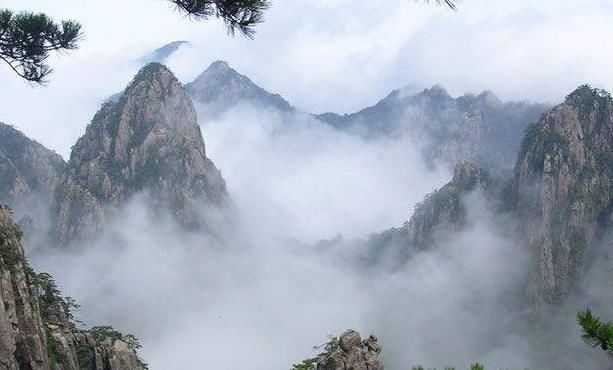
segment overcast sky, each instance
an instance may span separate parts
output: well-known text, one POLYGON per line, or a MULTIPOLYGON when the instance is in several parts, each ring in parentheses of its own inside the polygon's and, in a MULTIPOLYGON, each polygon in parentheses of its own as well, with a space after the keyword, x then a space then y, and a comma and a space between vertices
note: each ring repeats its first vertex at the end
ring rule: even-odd
POLYGON ((105 1, 47 0, 8 0, 1 3, 2 7, 45 11, 55 17, 77 19, 84 25, 85 37, 79 50, 52 60, 55 71, 47 87, 32 87, 15 77, 7 68, 0 65, 0 119, 15 126, 65 156, 106 96, 122 89, 139 67, 135 60, 148 51, 173 40, 188 40, 193 46, 180 50, 169 62, 169 66, 186 83, 216 59, 223 59, 267 89, 280 93, 295 105, 309 111, 352 111, 374 103, 393 89, 408 85, 423 87, 440 83, 453 94, 490 89, 503 98, 557 102, 580 84, 586 82, 613 91, 613 43, 609 42, 613 31, 613 1, 607 0, 465 0, 457 12, 411 0, 275 0, 254 41, 227 37, 222 24, 217 21, 198 23, 182 18, 166 0, 109 0, 105 1))

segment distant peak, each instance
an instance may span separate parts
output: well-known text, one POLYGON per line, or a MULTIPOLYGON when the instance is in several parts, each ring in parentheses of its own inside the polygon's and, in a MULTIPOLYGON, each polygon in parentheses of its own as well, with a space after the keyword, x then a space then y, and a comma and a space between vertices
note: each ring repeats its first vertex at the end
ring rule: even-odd
POLYGON ((238 76, 240 74, 233 69, 232 69, 226 61, 218 60, 210 64, 208 68, 201 73, 201 74, 193 81, 197 83, 206 81, 212 78, 217 79, 222 78, 224 79, 230 76, 234 75, 238 76))
POLYGON ((423 94, 429 95, 431 96, 450 97, 449 93, 447 91, 442 85, 438 84, 437 84, 428 89, 423 90, 423 94))
POLYGON ((181 40, 177 41, 174 41, 164 45, 156 49, 149 54, 145 56, 140 61, 144 63, 147 62, 158 62, 163 63, 181 47, 185 45, 189 45, 189 42, 181 40))
POLYGON ((230 66, 229 65, 226 61, 220 60, 218 60, 214 62, 207 68, 207 71, 227 71, 231 70, 230 66))
POLYGON ((493 104, 500 104, 503 102, 498 98, 499 97, 490 90, 486 90, 481 93, 478 96, 479 99, 488 103, 493 104))

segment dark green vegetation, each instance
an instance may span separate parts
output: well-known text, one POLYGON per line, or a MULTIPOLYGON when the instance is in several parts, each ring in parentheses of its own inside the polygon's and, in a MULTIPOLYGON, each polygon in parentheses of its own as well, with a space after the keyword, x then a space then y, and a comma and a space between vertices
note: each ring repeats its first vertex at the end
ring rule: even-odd
POLYGON ((313 357, 306 359, 299 363, 292 366, 291 370, 313 370, 317 369, 317 364, 325 360, 325 358, 338 349, 340 345, 339 337, 331 337, 329 341, 322 345, 314 347, 314 350, 320 350, 321 352, 317 355, 313 357))
POLYGON ((122 341, 128 344, 129 347, 133 349, 138 349, 142 348, 142 347, 139 341, 134 335, 130 334, 124 334, 116 330, 110 326, 95 326, 90 329, 90 332, 94 335, 95 339, 99 341, 110 340, 114 342, 118 340, 122 341))
POLYGON ((606 352, 611 356, 613 356, 613 321, 604 322, 597 316, 593 315, 591 311, 588 309, 578 313, 577 318, 579 324, 583 332, 582 337, 587 344, 595 348, 599 348, 606 352))
POLYGON ((12 349, 3 348, 3 361, 17 365, 23 369, 31 369, 34 362, 41 366, 48 365, 50 369, 99 369, 102 361, 105 369, 110 367, 110 360, 123 350, 123 355, 131 356, 138 369, 146 369, 147 365, 138 358, 135 351, 141 347, 135 335, 121 333, 109 326, 100 326, 87 330, 78 328, 82 323, 76 319, 75 313, 79 306, 72 298, 63 296, 52 276, 46 273, 38 273, 30 266, 25 258, 21 241, 23 235, 19 227, 12 222, 8 208, 0 206, 0 293, 5 299, 3 308, 0 312, 0 324, 3 325, 2 339, 13 338, 16 347, 12 349), (11 329, 7 331, 7 315, 10 311, 14 306, 15 318, 10 320, 11 329), (124 342, 128 349, 124 346, 114 347, 117 340, 124 342), (71 356, 76 353, 76 365, 71 356), (40 361, 46 357, 46 362, 40 361))
POLYGON ((269 0, 237 0, 233 1, 219 0, 168 0, 176 5, 178 9, 184 12, 191 17, 198 20, 205 20, 214 17, 221 18, 227 26, 228 31, 232 36, 237 31, 251 39, 255 33, 254 26, 263 21, 263 13, 270 5, 269 0))
POLYGON ((77 44, 82 35, 80 23, 72 21, 64 21, 57 23, 43 13, 22 12, 16 13, 6 9, 0 9, 0 60, 4 61, 17 75, 31 82, 43 83, 52 70, 46 62, 53 51, 72 50, 77 48, 77 44))

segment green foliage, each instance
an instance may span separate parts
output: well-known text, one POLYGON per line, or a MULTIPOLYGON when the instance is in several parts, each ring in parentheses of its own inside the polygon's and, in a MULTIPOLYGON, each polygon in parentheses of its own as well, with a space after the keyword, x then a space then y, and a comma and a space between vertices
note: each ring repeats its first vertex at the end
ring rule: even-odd
POLYGON ((53 71, 46 63, 52 51, 72 50, 77 48, 77 43, 81 37, 81 25, 73 21, 62 21, 59 25, 43 13, 21 12, 16 14, 6 9, 0 9, 0 59, 9 65, 12 70, 21 77, 29 81, 37 83, 43 83, 45 78, 53 71))
POLYGON ((119 340, 125 342, 130 349, 136 350, 142 348, 142 347, 139 341, 134 335, 130 334, 124 334, 116 330, 111 326, 105 325, 107 326, 95 326, 89 330, 97 341, 101 342, 108 339, 112 342, 119 340))
POLYGON ((340 347, 340 342, 338 337, 330 337, 330 340, 323 345, 315 346, 313 350, 322 350, 319 354, 314 357, 306 359, 299 363, 292 366, 291 370, 316 370, 318 362, 323 361, 340 347))
POLYGON ((169 0, 181 11, 194 18, 200 20, 205 20, 214 17, 222 19, 226 25, 229 33, 233 35, 237 30, 247 37, 252 38, 255 33, 253 26, 263 22, 263 13, 270 5, 269 0, 235 0, 231 1, 225 0, 169 0))
POLYGON ((52 370, 59 369, 61 368, 61 358, 58 347, 58 343, 57 341, 49 329, 50 328, 46 328, 45 333, 46 331, 46 338, 48 357, 49 365, 52 370))
MULTIPOLYGON (((90 329, 89 331, 94 337, 97 342, 102 342, 106 340, 110 340, 112 344, 113 343, 118 340, 125 342, 129 348, 135 351, 142 347, 137 337, 131 334, 124 334, 116 330, 111 326, 106 325, 104 326, 96 326, 90 329)), ((138 361, 140 366, 145 369, 148 369, 148 365, 138 356, 138 361)))
POLYGON ((307 359, 306 359, 302 362, 298 364, 294 364, 291 370, 315 370, 317 365, 317 358, 309 358, 307 359))
POLYGON ((567 138, 540 124, 534 123, 529 125, 525 131, 521 147, 520 156, 522 157, 529 155, 528 160, 531 167, 535 172, 540 173, 544 172, 544 162, 547 154, 554 154, 558 151, 569 161, 573 160, 570 153, 567 138))
POLYGON ((73 298, 64 296, 61 293, 55 281, 51 275, 47 273, 36 273, 31 269, 31 283, 35 285, 39 290, 38 296, 42 315, 47 319, 51 318, 55 313, 55 310, 58 305, 66 315, 70 325, 83 324, 75 318, 75 313, 80 307, 73 298))
POLYGON ((613 356, 613 321, 604 322, 598 317, 592 314, 591 310, 587 309, 578 313, 577 320, 583 331, 582 337, 587 344, 595 348, 600 348, 606 352, 611 356, 613 356))
POLYGON ((11 227, 4 225, 0 225, 0 269, 13 270, 20 261, 21 258, 18 247, 16 243, 23 235, 17 226, 11 227))

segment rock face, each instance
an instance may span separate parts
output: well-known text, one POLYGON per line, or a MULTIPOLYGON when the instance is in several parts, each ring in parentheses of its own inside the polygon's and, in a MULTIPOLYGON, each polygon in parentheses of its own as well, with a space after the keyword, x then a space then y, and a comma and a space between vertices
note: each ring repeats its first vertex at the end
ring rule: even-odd
POLYGON ((203 226, 205 222, 199 210, 205 208, 223 207, 227 199, 225 183, 216 167, 206 155, 204 143, 192 103, 180 83, 168 69, 160 64, 153 63, 143 68, 126 89, 118 101, 105 103, 73 148, 68 165, 55 194, 54 205, 55 224, 52 232, 59 243, 66 244, 73 240, 91 237, 102 227, 115 206, 120 205, 136 193, 146 192, 152 197, 157 208, 170 211, 182 225, 190 228, 203 226))
POLYGON ((453 166, 460 161, 466 160, 478 163, 491 169, 512 170, 521 141, 523 130, 531 123, 536 122, 547 106, 520 102, 502 102, 491 92, 484 92, 479 95, 464 95, 454 99, 441 86, 435 86, 416 94, 400 90, 395 90, 375 105, 355 113, 342 115, 327 113, 316 117, 342 130, 356 132, 367 137, 404 134, 409 135, 421 150, 427 160, 431 162, 439 161, 453 166))
POLYGON ((51 199, 56 186, 66 165, 62 157, 39 143, 28 138, 22 133, 11 126, 0 122, 0 202, 17 208, 35 197, 39 197, 43 199, 51 199))
POLYGON ((383 362, 379 357, 383 347, 378 343, 378 339, 372 335, 362 341, 360 334, 353 330, 346 330, 338 339, 326 352, 321 354, 317 360, 317 370, 384 370, 383 362))
POLYGON ((255 84, 247 77, 239 73, 233 69, 224 61, 216 61, 209 66, 205 71, 192 82, 186 85, 186 89, 193 100, 197 103, 203 105, 203 109, 198 112, 206 119, 213 119, 217 117, 240 104, 249 104, 264 108, 277 110, 283 113, 291 113, 296 110, 279 95, 270 93, 255 84))
POLYGON ((611 227, 613 163, 613 101, 608 93, 584 85, 568 96, 565 102, 546 113, 540 121, 527 129, 515 170, 513 190, 515 211, 523 223, 519 235, 525 236, 524 242, 529 245, 534 255, 534 275, 530 285, 531 296, 539 306, 560 302, 567 296, 580 280, 594 243, 598 241, 606 229, 611 227))
POLYGON ((0 369, 15 370, 27 369, 38 370, 143 370, 147 367, 138 357, 133 346, 119 338, 105 335, 106 332, 95 332, 76 329, 75 324, 71 321, 68 301, 59 295, 52 278, 45 274, 38 274, 28 266, 24 254, 20 229, 13 223, 9 208, 0 206, 0 369))
POLYGON ((455 167, 453 179, 440 189, 426 196, 425 200, 417 205, 411 218, 401 228, 394 228, 371 236, 367 242, 369 254, 369 263, 373 263, 383 258, 391 259, 396 264, 402 265, 411 257, 413 253, 434 247, 439 239, 454 232, 461 230, 466 220, 466 209, 463 201, 465 196, 474 191, 480 190, 488 193, 492 187, 492 181, 487 171, 470 162, 461 162, 455 167))

